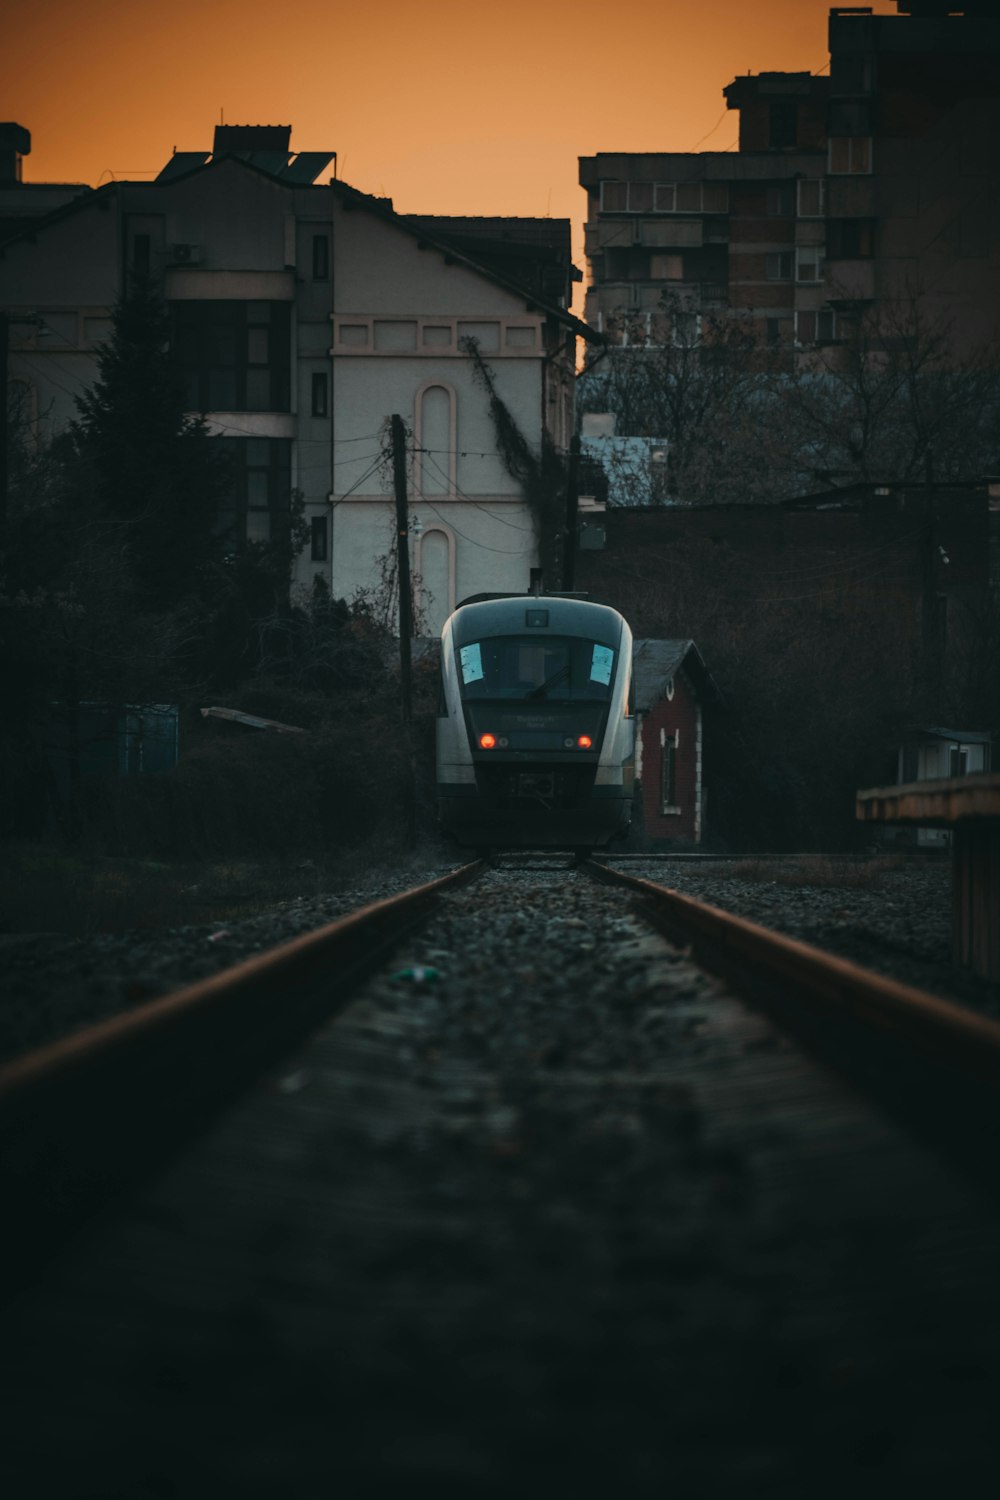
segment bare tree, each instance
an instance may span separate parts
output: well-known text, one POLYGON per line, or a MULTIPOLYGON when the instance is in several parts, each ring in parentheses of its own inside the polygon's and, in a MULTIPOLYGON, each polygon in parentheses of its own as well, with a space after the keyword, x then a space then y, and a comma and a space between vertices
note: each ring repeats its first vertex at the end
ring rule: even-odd
POLYGON ((666 293, 654 313, 638 316, 624 311, 611 328, 609 346, 603 360, 581 380, 578 401, 581 412, 612 412, 617 435, 656 439, 667 446, 667 480, 662 498, 693 504, 767 501, 786 491, 793 456, 788 451, 781 426, 770 420, 778 361, 749 316, 699 311, 694 301, 678 294, 666 293))
POLYGON ((797 446, 803 470, 838 483, 929 480, 948 481, 979 478, 1000 459, 1000 348, 992 341, 958 357, 947 320, 930 316, 919 293, 910 288, 898 298, 882 301, 841 321, 842 338, 801 355, 794 370, 780 379, 776 388, 797 446))

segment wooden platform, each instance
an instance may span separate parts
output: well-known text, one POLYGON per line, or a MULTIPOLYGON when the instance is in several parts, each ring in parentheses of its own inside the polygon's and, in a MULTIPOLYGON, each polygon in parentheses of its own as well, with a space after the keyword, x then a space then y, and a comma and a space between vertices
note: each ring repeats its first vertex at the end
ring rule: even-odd
POLYGON ((953 829, 952 950, 954 959, 987 978, 1000 980, 1000 773, 985 773, 858 791, 855 816, 866 822, 907 822, 930 826, 944 826, 953 829))

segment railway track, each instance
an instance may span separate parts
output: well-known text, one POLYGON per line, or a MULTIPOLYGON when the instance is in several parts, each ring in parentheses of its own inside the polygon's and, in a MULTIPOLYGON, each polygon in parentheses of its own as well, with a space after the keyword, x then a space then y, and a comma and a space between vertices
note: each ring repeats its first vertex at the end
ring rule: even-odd
MULTIPOLYGON (((774 1495, 916 1488, 933 1478, 959 1487, 992 1458, 1000 1215, 980 1182, 810 1059, 785 1034, 789 1013, 816 1012, 807 1037, 813 1050, 835 1033, 829 975, 815 1002, 802 999, 802 968, 761 969, 767 942, 740 924, 741 942, 677 924, 693 915, 679 897, 666 917, 647 881, 608 888, 550 858, 529 869, 466 869, 412 899, 348 919, 335 996, 326 970, 333 929, 247 967, 233 990, 219 979, 17 1065, 0 1085, 6 1180, 21 1197, 9 1217, 7 1287, 99 1198, 131 1189, 81 1230, 11 1303, 4 1404, 13 1437, 5 1452, 12 1496, 395 1495, 426 1481, 440 1493, 489 1494, 614 1483, 619 1493, 727 1494, 751 1480, 774 1495), (782 1016, 749 1008, 686 950, 753 985, 782 1016), (378 947, 392 942, 395 956, 373 972, 378 947), (181 1121, 188 1143, 166 1166, 181 1121), (233 1047, 233 1030, 255 1034, 253 1046, 233 1047), (672 923, 673 946, 647 923, 672 923)), ((996 1105, 993 1032, 950 1043, 951 1007, 922 1006, 902 1065, 903 997, 887 1044, 885 1012, 858 1002, 854 1026, 878 1022, 877 1074, 891 1056, 932 1117, 967 1092, 983 1120, 996 1105)))

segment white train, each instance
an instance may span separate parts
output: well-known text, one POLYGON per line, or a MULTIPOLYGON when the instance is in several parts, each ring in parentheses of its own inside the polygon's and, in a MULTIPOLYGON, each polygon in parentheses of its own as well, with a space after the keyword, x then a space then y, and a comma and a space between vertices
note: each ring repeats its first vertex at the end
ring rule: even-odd
POLYGON ((438 813, 442 829, 460 843, 485 851, 502 848, 551 848, 589 850, 627 832, 631 815, 634 768, 634 724, 631 701, 632 637, 628 624, 616 610, 572 596, 532 595, 478 596, 461 604, 443 627, 441 659, 442 685, 436 744, 438 813))

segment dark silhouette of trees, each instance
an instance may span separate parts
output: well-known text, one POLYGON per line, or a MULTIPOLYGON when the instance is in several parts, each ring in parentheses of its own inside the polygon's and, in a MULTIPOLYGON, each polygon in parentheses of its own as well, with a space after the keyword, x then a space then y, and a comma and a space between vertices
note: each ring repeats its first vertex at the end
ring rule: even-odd
POLYGON ((860 482, 954 481, 979 478, 1000 466, 1000 348, 991 343, 957 354, 948 321, 929 315, 919 293, 908 289, 903 295, 842 316, 835 338, 809 346, 771 345, 748 315, 697 310, 679 295, 667 293, 648 322, 625 312, 611 329, 605 358, 580 381, 578 410, 612 413, 617 435, 655 439, 668 445, 667 481, 662 500, 691 504, 769 503, 814 490, 860 482))

